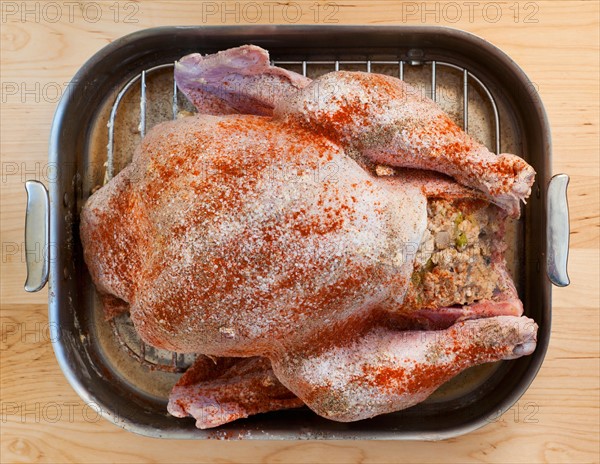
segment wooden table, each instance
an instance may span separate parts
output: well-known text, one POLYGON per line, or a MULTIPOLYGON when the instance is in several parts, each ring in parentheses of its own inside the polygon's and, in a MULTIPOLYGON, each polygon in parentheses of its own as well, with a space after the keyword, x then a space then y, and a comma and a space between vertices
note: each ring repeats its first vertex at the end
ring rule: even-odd
POLYGON ((598 71, 599 9, 597 1, 479 2, 414 2, 342 0, 333 5, 314 1, 276 2, 221 2, 161 1, 142 3, 113 0, 92 2, 2 2, 1 42, 2 76, 1 147, 2 158, 1 209, 2 276, 1 283, 1 462, 269 462, 329 462, 333 463, 400 462, 598 462, 599 458, 599 249, 599 78, 598 71), (571 177, 569 196, 571 220, 570 287, 554 290, 553 335, 545 363, 530 389, 512 409, 495 422, 470 435, 438 443, 414 442, 172 442, 139 437, 100 419, 83 404, 62 375, 54 357, 47 330, 47 291, 28 295, 21 289, 26 276, 22 250, 25 203, 24 179, 43 178, 50 125, 58 97, 73 74, 87 58, 115 38, 143 28, 172 24, 187 25, 233 23, 293 23, 302 24, 437 24, 460 28, 484 37, 511 55, 537 85, 551 121, 554 147, 553 172, 567 172, 571 177))

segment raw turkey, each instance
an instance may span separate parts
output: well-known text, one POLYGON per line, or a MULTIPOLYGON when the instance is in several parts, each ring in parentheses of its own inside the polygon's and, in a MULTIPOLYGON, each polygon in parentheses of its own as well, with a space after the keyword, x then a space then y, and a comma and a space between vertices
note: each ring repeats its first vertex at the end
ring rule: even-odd
POLYGON ((333 72, 313 81, 270 65, 267 52, 257 47, 246 46, 205 57, 196 54, 185 57, 176 65, 176 80, 181 90, 197 105, 200 114, 153 127, 137 148, 131 164, 89 198, 81 213, 81 235, 87 267, 109 313, 127 309, 142 340, 158 348, 222 358, 250 358, 246 360, 219 360, 216 370, 207 369, 205 357, 175 387, 168 409, 176 416, 194 415, 200 428, 211 427, 255 413, 305 404, 319 415, 338 421, 353 421, 406 408, 425 400, 436 388, 466 368, 482 363, 528 355, 535 349, 537 325, 522 315, 523 308, 504 263, 504 224, 507 216, 517 217, 534 181, 534 171, 522 158, 507 154, 496 156, 466 134, 432 102, 398 79, 376 74, 333 72), (376 164, 399 168, 384 176, 376 175, 376 164))

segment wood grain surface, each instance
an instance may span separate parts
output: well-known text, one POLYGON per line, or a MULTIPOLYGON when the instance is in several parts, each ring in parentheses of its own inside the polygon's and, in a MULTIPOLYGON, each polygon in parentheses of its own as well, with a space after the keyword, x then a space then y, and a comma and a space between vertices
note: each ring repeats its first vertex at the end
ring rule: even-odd
POLYGON ((298 463, 469 462, 524 463, 543 462, 586 463, 599 462, 599 195, 599 5, 597 1, 474 2, 324 1, 258 2, 129 1, 64 2, 2 1, 1 38, 1 242, 2 246, 0 363, 1 371, 0 462, 34 462, 132 463, 137 462, 298 463), (530 389, 510 411, 479 431, 444 442, 193 442, 156 440, 133 435, 99 418, 85 406, 65 380, 55 360, 47 329, 47 291, 27 295, 22 289, 25 278, 23 235, 25 203, 24 180, 36 178, 46 180, 47 147, 51 121, 59 94, 84 61, 109 42, 125 34, 149 27, 166 25, 238 24, 260 23, 403 25, 435 24, 460 28, 482 36, 509 54, 527 73, 544 100, 552 127, 553 147, 553 172, 567 172, 571 177, 569 196, 571 221, 570 288, 554 289, 553 334, 545 363, 530 389))

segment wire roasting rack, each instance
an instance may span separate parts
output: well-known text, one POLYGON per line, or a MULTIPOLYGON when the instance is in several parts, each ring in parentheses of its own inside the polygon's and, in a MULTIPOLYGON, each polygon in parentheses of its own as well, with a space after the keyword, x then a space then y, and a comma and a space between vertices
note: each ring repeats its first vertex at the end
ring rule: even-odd
MULTIPOLYGON (((412 67, 430 67, 430 98, 438 102, 438 74, 441 69, 450 69, 462 75, 462 101, 461 105, 462 128, 469 133, 469 94, 471 89, 477 86, 491 108, 492 138, 492 146, 487 148, 499 155, 501 147, 500 118, 497 103, 492 93, 477 76, 464 67, 445 61, 410 59, 406 60, 342 60, 320 61, 309 60, 293 61, 273 61, 272 65, 298 70, 306 77, 311 67, 316 66, 320 70, 337 71, 359 66, 368 72, 373 72, 374 66, 387 66, 387 69, 394 69, 397 77, 404 81, 406 71, 412 67)), ((184 372, 194 361, 195 355, 177 353, 152 347, 144 343, 137 334, 128 314, 122 314, 110 320, 111 328, 118 342, 129 355, 148 368, 169 372, 184 372)), ((105 182, 115 176, 115 127, 118 113, 125 96, 138 85, 140 95, 139 104, 140 114, 138 130, 143 139, 147 129, 147 83, 155 74, 174 69, 174 63, 168 63, 146 69, 126 83, 117 94, 110 112, 108 123, 108 137, 105 182)), ((172 119, 177 119, 180 108, 179 102, 180 96, 174 79, 171 95, 172 119)))

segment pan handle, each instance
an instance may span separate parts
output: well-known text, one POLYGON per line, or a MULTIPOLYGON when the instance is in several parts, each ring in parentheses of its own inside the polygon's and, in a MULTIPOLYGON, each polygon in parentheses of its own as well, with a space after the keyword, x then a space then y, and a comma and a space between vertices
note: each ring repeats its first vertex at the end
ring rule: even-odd
POLYGON ((36 292, 42 289, 48 281, 49 269, 49 201, 48 192, 45 187, 41 182, 29 180, 25 184, 25 188, 27 192, 27 204, 25 224, 25 253, 27 269, 27 279, 24 287, 27 292, 36 292))
POLYGON ((568 204, 567 197, 567 188, 569 181, 569 176, 565 174, 558 174, 551 179, 548 186, 547 195, 547 235, 548 239, 547 246, 547 274, 551 282, 555 285, 561 287, 569 285, 570 281, 567 271, 567 266, 569 247, 569 236, 570 232, 568 204))

